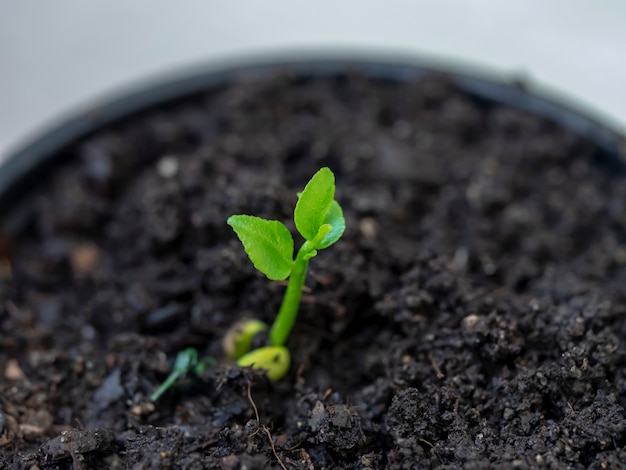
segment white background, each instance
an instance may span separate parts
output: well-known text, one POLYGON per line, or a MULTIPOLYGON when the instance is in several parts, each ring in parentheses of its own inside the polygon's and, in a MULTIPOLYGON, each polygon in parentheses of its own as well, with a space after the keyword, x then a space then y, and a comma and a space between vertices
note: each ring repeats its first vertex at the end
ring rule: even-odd
POLYGON ((268 54, 274 51, 322 50, 393 51, 436 59, 503 77, 521 76, 529 80, 533 89, 569 101, 622 132, 626 127, 626 0, 529 0, 519 1, 475 0, 395 0, 379 1, 357 0, 319 0, 306 2, 294 0, 83 0, 0 0, 0 160, 38 132, 102 96, 123 91, 127 86, 192 65, 268 54))

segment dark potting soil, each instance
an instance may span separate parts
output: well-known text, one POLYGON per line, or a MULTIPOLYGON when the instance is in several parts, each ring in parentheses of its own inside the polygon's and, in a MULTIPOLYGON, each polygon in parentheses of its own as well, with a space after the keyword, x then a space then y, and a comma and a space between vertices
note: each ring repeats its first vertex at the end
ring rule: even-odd
POLYGON ((110 126, 67 150, 74 160, 49 177, 34 199, 35 217, 29 231, 18 239, 3 238, 0 397, 0 468, 78 469, 227 468, 369 469, 454 468, 625 468, 626 344, 626 180, 604 164, 594 145, 563 129, 522 112, 473 100, 436 75, 411 85, 351 76, 303 79, 279 72, 275 77, 242 80, 110 126), (226 221, 231 214, 245 213, 286 221, 290 226, 297 193, 320 166, 330 166, 337 176, 337 196, 348 222, 344 238, 312 260, 299 317, 289 341, 293 364, 286 379, 271 385, 259 371, 242 370, 223 360, 221 342, 228 328, 244 316, 272 321, 286 286, 256 273, 226 221), (188 346, 217 359, 217 366, 182 382, 153 405, 148 397, 167 375, 177 352, 188 346))

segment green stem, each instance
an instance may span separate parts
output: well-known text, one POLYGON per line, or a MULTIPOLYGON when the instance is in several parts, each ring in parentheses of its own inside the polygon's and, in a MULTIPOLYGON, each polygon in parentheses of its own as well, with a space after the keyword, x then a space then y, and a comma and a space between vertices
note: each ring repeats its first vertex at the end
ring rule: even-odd
POLYGON ((311 243, 305 242, 300 249, 296 257, 282 304, 275 320, 269 333, 270 343, 275 346, 280 346, 284 345, 290 333, 296 318, 298 311, 304 283, 307 271, 309 259, 316 255, 316 250, 311 247, 311 243))

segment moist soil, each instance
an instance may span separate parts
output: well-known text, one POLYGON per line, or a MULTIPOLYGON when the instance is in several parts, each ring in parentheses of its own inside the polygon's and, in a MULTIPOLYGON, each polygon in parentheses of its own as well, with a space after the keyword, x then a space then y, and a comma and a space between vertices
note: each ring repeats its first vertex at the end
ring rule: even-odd
POLYGON ((270 77, 242 78, 112 125, 63 150, 68 163, 46 177, 32 198, 33 219, 20 237, 2 236, 2 301, 0 349, 0 468, 47 469, 222 469, 626 468, 626 402, 626 180, 592 143, 552 123, 462 94, 443 76, 430 76, 413 83, 368 79, 356 73, 337 77, 301 78, 283 70, 270 77), (293 365, 285 379, 271 384, 260 371, 242 370, 224 359, 221 342, 230 326, 245 316, 272 322, 286 286, 256 272, 225 219, 242 212, 283 221, 291 228, 296 194, 320 166, 328 166, 336 173, 338 198, 348 223, 344 237, 311 261, 298 321, 289 339, 293 365), (153 404, 149 396, 166 377, 179 350, 191 346, 216 364, 196 377, 187 377, 153 404))

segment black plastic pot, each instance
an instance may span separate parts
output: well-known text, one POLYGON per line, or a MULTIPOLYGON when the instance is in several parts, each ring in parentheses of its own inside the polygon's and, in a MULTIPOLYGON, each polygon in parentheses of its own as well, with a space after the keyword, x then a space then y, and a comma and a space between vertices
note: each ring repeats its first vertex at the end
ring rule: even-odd
MULTIPOLYGON (((203 465, 207 468, 236 465, 260 468, 281 456, 303 461, 299 468, 345 468, 355 466, 402 468, 409 466, 512 466, 512 460, 528 465, 619 466, 624 444, 623 347, 619 347, 623 321, 624 246, 623 229, 626 164, 624 140, 617 133, 581 113, 510 84, 403 61, 307 59, 199 70, 88 108, 13 154, 0 172, 0 250, 5 259, 15 253, 8 290, 1 357, 18 361, 5 375, 35 377, 23 389, 8 382, 6 402, 11 406, 38 398, 21 416, 38 433, 41 407, 50 418, 39 433, 0 449, 0 466, 68 466, 72 457, 150 467, 203 465), (321 102, 343 92, 341 86, 365 83, 357 72, 389 90, 402 118, 416 111, 404 101, 413 92, 427 136, 453 144, 423 162, 446 165, 450 179, 414 182, 398 171, 373 192, 389 159, 379 158, 350 175, 339 156, 326 157, 344 171, 343 192, 355 227, 336 259, 346 266, 319 269, 320 304, 310 311, 305 328, 294 333, 293 363, 307 365, 288 381, 254 391, 263 422, 252 398, 250 379, 224 362, 154 406, 146 401, 166 371, 166 359, 188 345, 216 358, 227 327, 249 311, 262 316, 272 291, 235 264, 242 248, 229 251, 219 229, 237 243, 225 222, 239 196, 212 182, 235 175, 242 191, 259 171, 263 183, 278 161, 287 187, 303 162, 309 175, 319 160, 300 160, 291 119, 300 117, 301 97, 282 119, 266 120, 266 111, 279 103, 272 90, 289 93, 290 77, 303 78, 307 96, 316 99, 315 77, 340 77, 323 82, 321 102), (158 171, 144 172, 150 190, 133 191, 140 165, 165 156, 159 125, 160 106, 179 108, 212 112, 206 121, 196 120, 200 143, 220 149, 231 134, 227 120, 231 107, 261 127, 240 136, 247 145, 245 153, 209 151, 207 167, 187 165, 171 193, 200 196, 184 206, 190 233, 162 231, 172 221, 167 210, 178 202, 151 197, 169 194, 158 171), (91 180, 89 172, 69 170, 48 185, 49 172, 71 157, 88 159, 87 137, 115 141, 113 125, 133 143, 114 156, 127 167, 117 175, 127 187, 112 191, 116 205, 83 205, 71 220, 87 215, 88 240, 77 223, 65 233, 63 210, 88 192, 63 192, 91 180), (476 121, 494 142, 463 140, 443 105, 429 118, 428 102, 440 90, 481 110, 476 121), (266 78, 279 86, 262 90, 262 100, 239 104, 240 82, 266 78), (504 173, 493 177, 494 191, 472 202, 470 172, 478 167, 482 182, 492 183, 491 161, 504 173), (257 154, 255 136, 277 130, 278 139, 286 137, 285 152, 257 154), (77 246, 89 257, 102 248, 102 262, 87 277, 71 264, 77 246), (428 79, 416 86, 398 86, 433 74, 444 75, 451 88, 428 79), (88 217, 102 207, 111 211, 110 224, 88 217), (609 167, 613 173, 585 171, 589 160, 609 167), (556 152, 544 151, 542 135, 555 136, 556 152), (490 105, 521 109, 540 119, 531 119, 490 105), (395 212, 390 194, 397 184, 401 211, 395 212), (225 85, 225 104, 208 96, 225 85), (75 423, 80 427, 54 437, 50 433, 75 423), (48 200, 38 188, 43 181, 52 190, 48 200), (500 198, 497 189, 521 188, 500 198), (512 212, 520 194, 531 196, 512 212), (271 434, 287 436, 277 447, 271 434), (564 171, 550 172, 572 157, 564 171), (556 173, 558 184, 543 190, 556 173), (21 231, 31 219, 36 230, 21 231), (20 239, 15 251, 7 241, 20 239)), ((349 131, 357 110, 387 131, 384 106, 367 108, 358 100, 336 115, 349 131)), ((341 139, 343 134, 327 126, 317 127, 315 137, 341 139)), ((359 146, 368 126, 345 141, 359 146)), ((191 149, 187 156, 196 163, 206 156, 191 149)), ((241 200, 259 196, 259 191, 241 192, 241 200)), ((321 116, 336 104, 331 100, 319 111, 321 116)), ((23 424, 7 418, 5 428, 23 424)))
POLYGON ((20 230, 28 216, 26 200, 30 188, 56 164, 64 159, 64 149, 98 129, 134 114, 211 88, 235 79, 268 76, 278 70, 288 70, 296 76, 338 76, 351 72, 358 72, 370 77, 409 82, 430 74, 442 74, 458 88, 474 98, 523 110, 562 126, 594 142, 601 151, 607 164, 617 172, 626 169, 626 145, 624 137, 600 122, 562 103, 537 95, 516 84, 512 84, 500 79, 480 77, 457 72, 453 67, 434 66, 409 60, 348 58, 340 59, 335 57, 298 60, 288 59, 247 63, 240 65, 210 65, 179 74, 172 78, 155 81, 141 89, 131 90, 115 98, 91 105, 59 125, 55 126, 10 155, 0 170, 0 211, 4 216, 0 226, 3 232, 13 234, 20 230))

